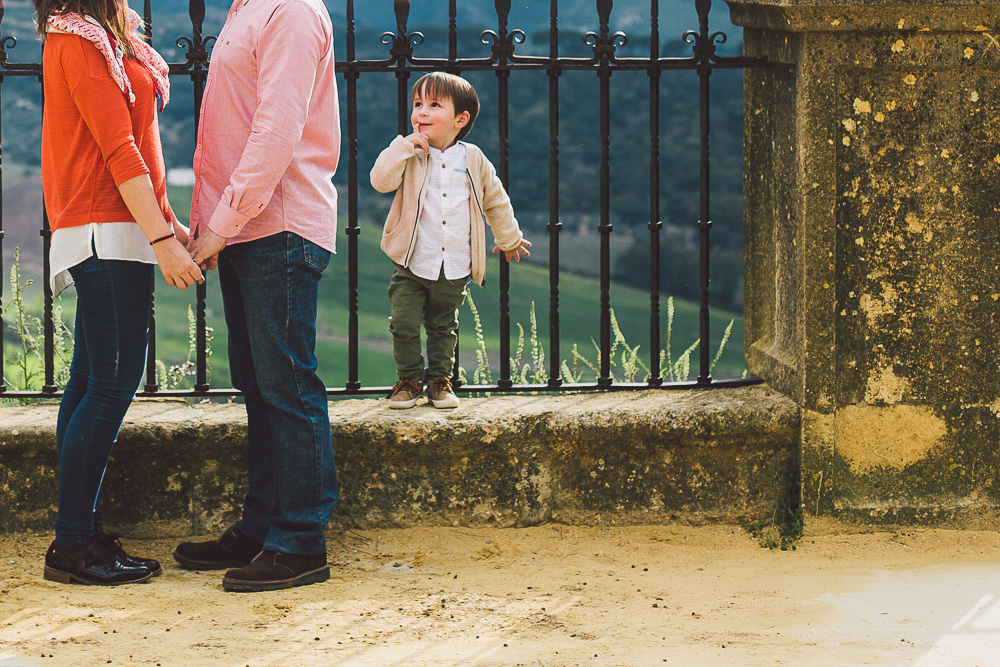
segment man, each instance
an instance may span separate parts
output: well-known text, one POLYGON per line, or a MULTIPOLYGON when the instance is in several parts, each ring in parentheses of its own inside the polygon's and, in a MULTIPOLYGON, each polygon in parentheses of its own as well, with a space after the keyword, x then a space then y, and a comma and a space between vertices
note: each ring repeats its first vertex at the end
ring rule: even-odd
POLYGON ((337 484, 325 387, 316 374, 315 344, 318 282, 335 248, 337 194, 331 180, 338 163, 340 134, 331 19, 321 0, 235 0, 214 47, 204 95, 194 161, 196 178, 191 215, 192 240, 187 248, 203 269, 218 266, 228 332, 230 367, 234 386, 243 392, 248 416, 248 489, 240 520, 212 542, 179 544, 173 556, 183 567, 200 570, 230 569, 223 577, 223 588, 232 591, 274 590, 324 581, 329 578, 324 530, 337 501, 337 484))

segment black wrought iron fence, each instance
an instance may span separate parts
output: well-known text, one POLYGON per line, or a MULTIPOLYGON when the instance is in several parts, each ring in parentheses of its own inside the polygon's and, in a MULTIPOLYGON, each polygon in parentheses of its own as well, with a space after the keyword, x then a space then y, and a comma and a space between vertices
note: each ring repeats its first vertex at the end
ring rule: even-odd
MULTIPOLYGON (((385 393, 389 387, 363 385, 359 377, 359 237, 358 80, 374 73, 393 74, 396 80, 396 111, 399 133, 408 134, 410 76, 437 69, 454 73, 491 72, 495 75, 499 178, 509 185, 510 76, 517 71, 543 72, 548 81, 548 264, 549 280, 547 381, 539 384, 519 384, 511 366, 510 265, 501 257, 499 264, 499 380, 494 384, 464 384, 465 391, 548 391, 735 386, 757 382, 752 378, 717 380, 711 376, 710 323, 710 233, 712 227, 710 185, 710 78, 714 70, 768 66, 762 59, 717 54, 717 45, 726 43, 726 34, 709 30, 710 0, 694 0, 698 27, 683 33, 683 39, 691 48, 690 56, 661 56, 660 0, 649 0, 649 55, 624 57, 617 54, 629 42, 625 32, 611 30, 614 0, 595 0, 593 18, 597 28, 579 35, 590 52, 585 58, 560 55, 559 0, 549 0, 548 55, 518 53, 518 46, 525 42, 525 30, 510 25, 511 0, 495 0, 496 28, 483 31, 479 37, 484 52, 481 57, 458 57, 458 0, 448 0, 447 56, 434 58, 418 56, 415 48, 424 44, 424 34, 408 30, 411 0, 391 0, 395 30, 381 34, 386 58, 358 59, 354 0, 333 0, 346 3, 345 59, 336 63, 346 94, 345 124, 346 148, 347 256, 348 350, 347 379, 343 386, 327 388, 330 395, 385 393), (560 76, 570 71, 594 73, 598 80, 600 163, 596 187, 599 191, 599 293, 595 297, 599 320, 599 365, 594 382, 567 382, 560 364, 560 239, 563 232, 560 209, 560 76), (669 381, 661 367, 663 300, 660 263, 663 226, 661 219, 660 99, 662 74, 674 70, 689 70, 698 79, 699 155, 699 216, 692 224, 698 229, 700 341, 696 381, 669 381), (613 344, 612 311, 611 132, 612 77, 623 71, 645 72, 649 79, 648 112, 649 218, 649 348, 645 381, 616 382, 611 370, 613 344)), ((196 288, 196 354, 193 389, 165 389, 156 383, 156 314, 152 318, 146 382, 140 396, 238 396, 236 389, 211 387, 208 378, 206 302, 212 279, 196 288)), ((189 0, 191 34, 176 38, 176 46, 186 50, 184 62, 170 63, 170 76, 191 81, 196 131, 214 36, 203 36, 206 8, 204 0, 189 0)), ((44 303, 44 386, 38 391, 17 390, 0 380, 0 397, 25 398, 59 396, 55 373, 53 298, 48 285, 49 225, 43 209, 40 214, 43 241, 44 303)), ((0 97, 4 80, 11 77, 42 78, 42 64, 12 62, 9 52, 18 42, 9 35, 0 39, 0 97)), ((150 39, 153 31, 150 0, 144 0, 144 14, 150 39)), ((4 6, 0 0, 0 36, 3 32, 4 6)), ((0 247, 3 251, 3 218, 0 212, 0 247)), ((0 253, 0 275, 5 275, 0 253)))

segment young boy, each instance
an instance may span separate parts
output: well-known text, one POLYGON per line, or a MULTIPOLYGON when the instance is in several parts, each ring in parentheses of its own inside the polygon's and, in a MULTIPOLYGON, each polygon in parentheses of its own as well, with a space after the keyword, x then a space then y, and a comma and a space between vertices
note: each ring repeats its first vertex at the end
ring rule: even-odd
POLYGON ((508 261, 530 256, 530 244, 521 234, 508 197, 492 165, 478 147, 461 141, 470 131, 480 107, 474 88, 461 77, 436 71, 422 77, 413 85, 412 135, 396 137, 378 157, 369 178, 378 192, 396 192, 385 226, 380 248, 394 261, 394 272, 388 290, 391 306, 390 329, 393 339, 393 351, 399 378, 388 400, 392 409, 412 408, 423 393, 424 380, 428 380, 428 397, 435 408, 456 408, 459 403, 450 381, 455 361, 459 307, 464 301, 469 277, 482 286, 485 275, 485 223, 490 225, 497 243, 493 253, 503 251, 508 261), (425 368, 420 336, 421 323, 427 334, 427 363, 425 368))

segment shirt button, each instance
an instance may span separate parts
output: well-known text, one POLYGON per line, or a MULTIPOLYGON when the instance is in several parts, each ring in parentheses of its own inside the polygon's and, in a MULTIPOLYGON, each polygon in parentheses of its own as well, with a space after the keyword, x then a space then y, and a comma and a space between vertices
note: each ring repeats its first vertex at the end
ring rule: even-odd
POLYGON ((443 253, 445 250, 445 248, 443 247, 441 249, 443 253))
POLYGON ((444 220, 443 219, 442 224, 447 224, 447 222, 448 221, 444 220))
POLYGON ((442 193, 442 197, 447 197, 447 193, 442 193))

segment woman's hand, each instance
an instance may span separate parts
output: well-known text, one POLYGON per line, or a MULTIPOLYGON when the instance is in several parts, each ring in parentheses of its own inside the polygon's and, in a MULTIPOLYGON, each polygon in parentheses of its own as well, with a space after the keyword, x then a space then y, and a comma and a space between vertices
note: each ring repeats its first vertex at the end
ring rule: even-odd
POLYGON ((182 245, 186 246, 190 236, 188 228, 175 219, 172 226, 175 236, 182 245))
POLYGON ((159 267, 168 284, 182 290, 197 283, 204 283, 204 276, 198 265, 194 262, 182 243, 176 237, 153 245, 159 267))

